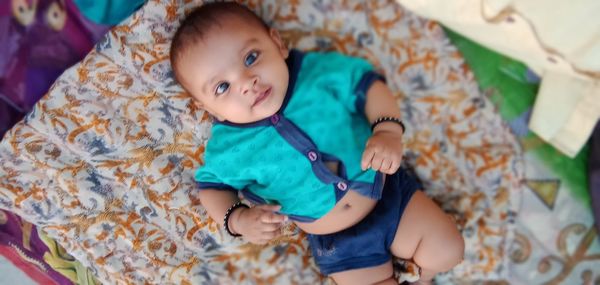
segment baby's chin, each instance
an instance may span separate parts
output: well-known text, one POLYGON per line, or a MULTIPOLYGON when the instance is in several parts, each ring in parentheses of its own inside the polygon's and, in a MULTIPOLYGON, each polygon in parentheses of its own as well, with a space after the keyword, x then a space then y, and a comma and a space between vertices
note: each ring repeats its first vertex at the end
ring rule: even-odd
POLYGON ((252 120, 248 123, 260 121, 266 119, 268 119, 277 114, 277 111, 279 111, 279 108, 278 108, 274 110, 269 110, 268 112, 260 113, 262 114, 255 116, 257 117, 250 119, 252 120))
MULTIPOLYGON (((275 114, 274 112, 272 115, 256 116, 257 117, 247 118, 225 118, 225 121, 236 124, 246 124, 258 122, 263 120, 269 118, 275 114)), ((217 120, 222 121, 221 119, 217 118, 217 120)))
POLYGON ((279 108, 273 108, 273 110, 260 110, 263 112, 258 113, 254 113, 253 115, 246 117, 243 118, 239 117, 229 117, 225 118, 225 120, 232 123, 241 124, 253 123, 266 119, 270 118, 274 115, 279 111, 279 108))
POLYGON ((278 99, 280 100, 269 101, 271 102, 266 102, 264 103, 269 103, 265 106, 260 106, 258 110, 255 110, 256 117, 252 119, 254 120, 252 121, 258 121, 269 118, 276 114, 280 110, 284 100, 284 96, 283 95, 278 99))

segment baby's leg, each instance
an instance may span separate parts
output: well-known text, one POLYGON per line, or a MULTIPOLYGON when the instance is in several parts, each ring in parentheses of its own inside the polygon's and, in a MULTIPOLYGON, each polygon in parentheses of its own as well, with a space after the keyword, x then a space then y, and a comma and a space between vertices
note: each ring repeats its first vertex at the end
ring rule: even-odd
POLYGON ((400 222, 390 249, 392 254, 403 259, 412 260, 421 268, 421 279, 418 281, 423 284, 428 284, 437 273, 444 272, 449 270, 462 261, 464 250, 464 241, 457 228, 455 222, 421 191, 414 192, 414 194, 402 215, 400 222))
POLYGON ((334 273, 329 276, 333 278, 337 285, 363 285, 367 284, 388 285, 398 285, 397 281, 393 279, 393 270, 391 261, 389 261, 384 264, 377 266, 357 269, 334 273))

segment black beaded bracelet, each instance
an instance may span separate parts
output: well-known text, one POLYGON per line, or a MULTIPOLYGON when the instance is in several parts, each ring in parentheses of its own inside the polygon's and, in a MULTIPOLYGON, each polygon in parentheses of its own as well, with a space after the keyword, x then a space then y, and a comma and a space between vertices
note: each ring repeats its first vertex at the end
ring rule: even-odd
POLYGON ((399 118, 391 117, 379 117, 379 118, 375 120, 371 126, 371 131, 373 131, 375 127, 379 124, 383 122, 394 122, 400 125, 404 135, 405 129, 405 127, 403 123, 399 118))
POLYGON ((240 201, 235 203, 229 208, 227 210, 224 217, 224 228, 227 232, 229 234, 234 237, 240 237, 241 235, 242 234, 237 234, 232 232, 230 229, 228 224, 229 218, 232 212, 236 209, 242 207, 250 208, 249 206, 245 204, 240 201))

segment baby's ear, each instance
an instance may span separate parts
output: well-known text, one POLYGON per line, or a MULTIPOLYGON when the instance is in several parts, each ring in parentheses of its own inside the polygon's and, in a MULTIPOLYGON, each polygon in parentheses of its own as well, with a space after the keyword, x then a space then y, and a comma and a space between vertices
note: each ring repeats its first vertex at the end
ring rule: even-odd
POLYGON ((274 28, 270 28, 269 34, 272 39, 277 46, 280 52, 286 60, 289 54, 289 51, 285 43, 281 38, 278 31, 274 28))
POLYGON ((191 101, 194 106, 195 107, 199 109, 204 109, 204 104, 200 101, 194 98, 193 97, 191 101))

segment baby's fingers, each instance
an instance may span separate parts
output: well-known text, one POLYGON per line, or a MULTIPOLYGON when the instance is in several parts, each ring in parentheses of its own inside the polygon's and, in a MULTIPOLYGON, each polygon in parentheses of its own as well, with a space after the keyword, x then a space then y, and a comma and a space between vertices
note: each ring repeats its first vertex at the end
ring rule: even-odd
POLYGON ((268 241, 275 238, 280 236, 281 234, 281 232, 279 231, 275 231, 271 232, 265 232, 261 235, 261 239, 263 240, 267 240, 268 241))
POLYGON ((281 230, 282 224, 280 223, 263 223, 260 228, 260 230, 262 233, 273 232, 277 232, 281 230))
POLYGON ((269 224, 277 223, 281 223, 287 221, 287 216, 277 214, 273 212, 268 212, 266 211, 261 215, 260 220, 261 222, 266 223, 271 223, 269 224))
POLYGON ((390 169, 393 162, 392 160, 388 158, 384 158, 382 161, 381 166, 379 170, 381 172, 387 174, 389 174, 389 169, 390 169))
POLYGON ((375 155, 371 162, 371 168, 376 171, 381 171, 385 157, 379 153, 375 155))
POLYGON ((279 205, 267 204, 263 204, 261 205, 257 205, 255 208, 267 211, 275 212, 280 210, 281 208, 281 206, 279 205))
POLYGON ((363 155, 361 161, 361 168, 363 171, 368 169, 371 165, 372 160, 376 153, 373 147, 367 147, 363 153, 363 155))
POLYGON ((390 167, 388 168, 386 173, 389 174, 393 174, 397 171, 400 166, 400 161, 393 160, 391 163, 390 167))

